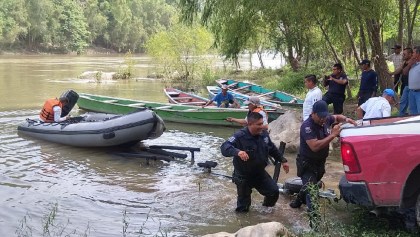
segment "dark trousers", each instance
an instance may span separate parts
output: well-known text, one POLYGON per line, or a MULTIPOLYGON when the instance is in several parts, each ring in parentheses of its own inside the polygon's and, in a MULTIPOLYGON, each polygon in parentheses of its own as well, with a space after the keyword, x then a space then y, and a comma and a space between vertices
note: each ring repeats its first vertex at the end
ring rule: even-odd
POLYGON ((343 112, 343 106, 345 99, 345 95, 343 94, 339 94, 331 93, 327 92, 323 97, 322 100, 324 100, 328 105, 332 103, 333 105, 334 114, 342 114, 343 112))
POLYGON ((250 177, 243 178, 239 179, 235 179, 233 180, 237 187, 237 205, 236 212, 248 212, 251 205, 251 197, 252 189, 255 188, 260 194, 264 196, 263 206, 269 207, 274 206, 277 201, 279 197, 279 189, 276 183, 267 172, 264 171, 261 175, 250 177))
POLYGON ((364 103, 370 98, 373 96, 377 96, 373 94, 373 91, 359 91, 358 96, 359 96, 358 99, 358 106, 362 105, 364 103))
POLYGON ((308 211, 312 211, 312 208, 310 196, 308 188, 309 185, 316 185, 322 178, 325 173, 325 162, 317 163, 312 163, 302 158, 298 155, 296 160, 297 170, 297 175, 301 178, 303 186, 298 194, 297 198, 301 200, 301 202, 306 203, 307 207, 308 207, 308 211))

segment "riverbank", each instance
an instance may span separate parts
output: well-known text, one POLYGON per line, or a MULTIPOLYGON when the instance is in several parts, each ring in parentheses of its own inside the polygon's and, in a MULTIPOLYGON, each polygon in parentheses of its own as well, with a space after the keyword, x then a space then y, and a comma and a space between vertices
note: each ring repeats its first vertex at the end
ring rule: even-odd
MULTIPOLYGON (((16 48, 12 48, 14 49, 1 49, 0 51, 0 55, 77 55, 77 53, 75 52, 64 52, 57 50, 56 51, 52 50, 43 50, 42 48, 38 49, 16 48)), ((107 55, 120 54, 124 54, 111 49, 100 47, 99 47, 92 46, 88 48, 80 55, 87 55, 91 56, 98 55, 107 55)))

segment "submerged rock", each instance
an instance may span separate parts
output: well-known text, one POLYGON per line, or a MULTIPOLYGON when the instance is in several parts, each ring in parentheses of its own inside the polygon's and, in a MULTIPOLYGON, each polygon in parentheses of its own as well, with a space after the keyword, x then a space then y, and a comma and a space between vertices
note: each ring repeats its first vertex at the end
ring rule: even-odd
POLYGON ((278 222, 270 222, 266 223, 262 223, 252 226, 248 226, 243 228, 239 230, 235 233, 220 232, 214 234, 204 235, 204 237, 280 237, 288 237, 295 236, 291 233, 290 233, 284 225, 278 222))

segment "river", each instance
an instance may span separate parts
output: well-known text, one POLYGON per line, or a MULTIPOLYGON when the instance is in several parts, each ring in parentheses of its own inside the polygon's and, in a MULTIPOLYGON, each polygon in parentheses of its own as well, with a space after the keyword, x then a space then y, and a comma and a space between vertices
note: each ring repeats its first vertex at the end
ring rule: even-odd
MULTIPOLYGON (((59 236, 61 232, 74 236, 166 236, 196 236, 223 231, 234 232, 242 227, 268 221, 278 221, 293 229, 308 228, 302 210, 291 210, 288 205, 290 197, 282 195, 274 208, 261 208, 262 196, 254 191, 251 212, 246 215, 235 215, 236 189, 231 180, 206 173, 194 165, 190 165, 189 158, 168 163, 159 161, 148 163, 140 159, 114 157, 111 149, 91 149, 70 147, 19 136, 16 129, 18 124, 27 118, 36 118, 45 99, 58 96, 67 89, 88 93, 165 102, 162 90, 164 86, 161 81, 145 78, 154 71, 152 60, 144 56, 135 56, 135 79, 127 80, 95 82, 76 78, 84 71, 100 70, 105 72, 116 71, 123 65, 123 56, 18 56, 1 55, 0 61, 0 236, 42 236, 45 228, 54 236, 59 236)), ((168 123, 166 132, 156 140, 144 141, 146 145, 159 144, 198 147, 202 150, 195 155, 196 162, 211 160, 218 162, 214 172, 230 175, 232 171, 231 159, 223 157, 219 150, 220 144, 234 132, 233 128, 197 126, 168 123)), ((332 164, 336 170, 335 179, 339 174, 341 169, 339 161, 332 164)), ((71 114, 84 113, 75 107, 71 114)), ((293 167, 288 177, 295 173, 293 167)), ((282 174, 280 180, 284 180, 286 176, 282 174)))

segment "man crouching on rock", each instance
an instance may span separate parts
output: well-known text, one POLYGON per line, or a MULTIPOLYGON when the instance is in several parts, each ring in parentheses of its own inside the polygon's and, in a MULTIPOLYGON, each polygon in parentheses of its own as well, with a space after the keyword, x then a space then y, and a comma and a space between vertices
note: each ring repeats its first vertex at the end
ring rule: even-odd
POLYGON ((252 111, 248 116, 248 126, 238 131, 231 137, 221 145, 221 151, 224 156, 229 157, 233 157, 234 172, 233 173, 233 181, 237 187, 237 205, 236 212, 248 212, 251 204, 251 195, 253 187, 261 194, 265 196, 263 206, 272 207, 277 202, 279 195, 279 190, 277 184, 265 170, 268 163, 268 157, 269 155, 281 162, 286 173, 289 173, 289 166, 286 159, 282 157, 281 153, 271 140, 268 133, 264 128, 262 115, 252 111))

